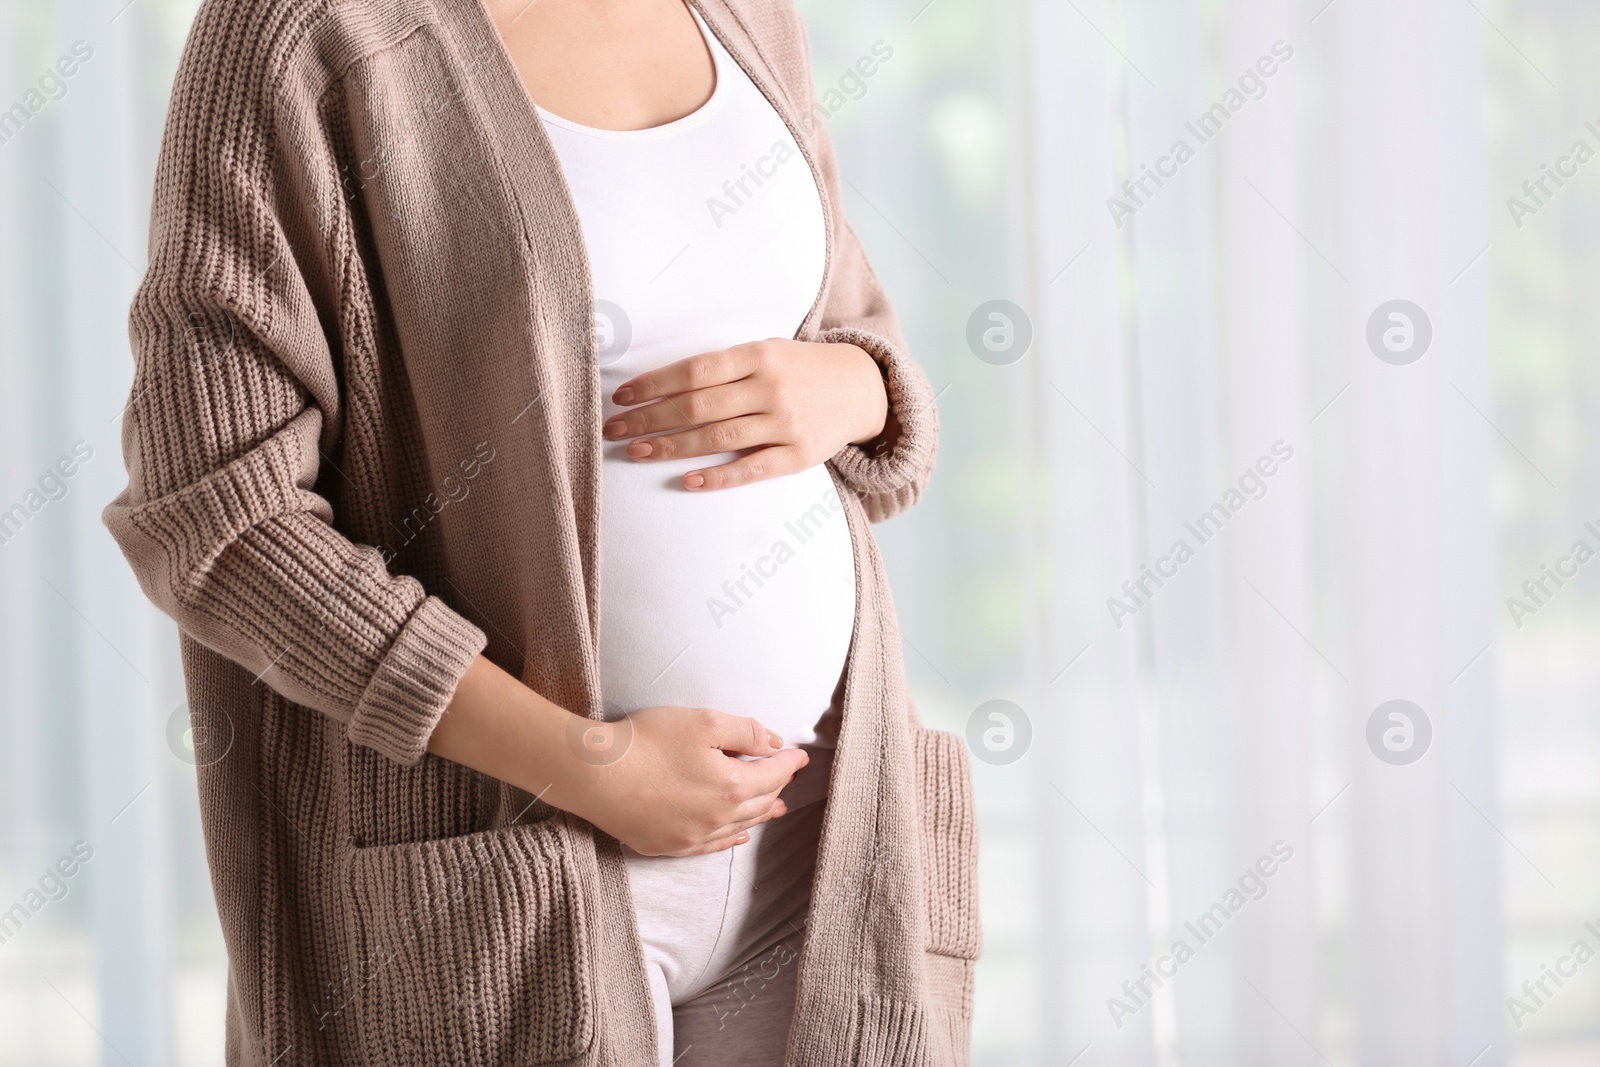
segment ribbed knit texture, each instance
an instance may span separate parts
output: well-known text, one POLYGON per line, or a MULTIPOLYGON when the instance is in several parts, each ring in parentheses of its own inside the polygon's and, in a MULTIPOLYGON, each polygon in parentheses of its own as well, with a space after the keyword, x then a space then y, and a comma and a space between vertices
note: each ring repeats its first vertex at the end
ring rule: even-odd
MULTIPOLYGON (((122 435, 130 483, 104 516, 149 597, 178 622, 192 715, 212 736, 231 735, 226 756, 197 769, 209 862, 230 958, 228 1064, 647 1064, 655 1061, 653 1022, 625 871, 616 841, 510 787, 426 754, 427 741, 467 665, 481 651, 553 701, 598 717, 599 411, 589 274, 578 221, 543 128, 480 0, 203 0, 177 75, 155 180, 148 270, 129 315, 137 368, 122 435)), ((833 458, 855 547, 858 600, 843 714, 788 1064, 964 1064, 978 936, 971 789, 961 740, 922 728, 908 698, 889 586, 868 525, 914 504, 932 472, 938 436, 933 394, 842 211, 834 153, 816 108, 803 29, 789 0, 695 0, 700 12, 789 124, 822 190, 829 245, 824 291, 797 336, 858 344, 883 365, 891 405, 890 445, 873 456, 852 445, 833 458)))

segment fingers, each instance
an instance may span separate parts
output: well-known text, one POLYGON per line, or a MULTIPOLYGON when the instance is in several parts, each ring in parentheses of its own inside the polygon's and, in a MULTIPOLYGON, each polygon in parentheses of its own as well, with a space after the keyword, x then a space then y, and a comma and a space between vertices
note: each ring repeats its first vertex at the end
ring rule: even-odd
POLYGON ((732 716, 709 709, 703 709, 710 744, 726 753, 763 757, 750 761, 730 759, 727 769, 730 781, 738 795, 745 800, 780 791, 797 772, 809 762, 809 755, 801 749, 783 749, 781 738, 753 718, 732 716))
POLYGON ((640 407, 614 415, 603 425, 602 432, 607 439, 616 440, 706 424, 745 415, 762 413, 768 405, 763 402, 762 389, 756 382, 744 380, 733 383, 718 385, 666 397, 640 407))
POLYGON ((726 833, 735 832, 769 819, 778 817, 787 812, 787 802, 781 800, 779 790, 757 796, 737 806, 729 817, 729 825, 712 836, 720 837, 726 833))
POLYGON ((717 351, 692 356, 639 376, 621 385, 613 394, 613 402, 623 406, 630 406, 693 390, 724 384, 745 377, 758 365, 765 342, 752 342, 717 351))
POLYGON ((667 854, 674 856, 688 856, 719 852, 750 841, 748 832, 742 832, 737 834, 716 840, 687 851, 667 854))
POLYGON ((749 842, 750 837, 748 831, 742 831, 703 844, 684 851, 663 854, 676 857, 692 856, 718 852, 749 842))
POLYGON ((747 415, 675 433, 665 434, 631 442, 627 447, 627 455, 634 460, 659 460, 722 454, 775 443, 778 420, 768 415, 747 415))
POLYGON ((655 739, 657 756, 676 769, 659 782, 650 772, 654 760, 644 766, 646 782, 654 787, 664 803, 647 805, 634 813, 636 826, 623 828, 625 841, 646 854, 689 855, 725 849, 748 839, 749 828, 788 812, 779 794, 809 761, 809 754, 800 748, 783 748, 783 739, 752 717, 740 717, 705 708, 656 707, 637 712, 643 739, 655 739), (658 718, 665 720, 658 738, 651 724, 658 718))
POLYGON ((733 769, 733 781, 746 796, 752 797, 780 791, 786 786, 796 773, 809 763, 809 755, 801 749, 785 749, 768 758, 751 761, 739 761, 733 769))
POLYGON ((783 801, 764 796, 761 800, 766 806, 759 815, 733 823, 707 841, 687 851, 674 855, 692 855, 720 851, 747 842, 750 838, 749 830, 756 825, 781 817, 787 813, 789 809, 783 801))
POLYGON ((710 745, 725 752, 761 757, 773 756, 781 750, 783 741, 777 734, 769 730, 754 718, 735 716, 709 709, 702 709, 710 745))
POLYGON ((772 445, 755 451, 728 463, 688 472, 682 478, 686 489, 697 491, 725 489, 796 472, 809 466, 797 447, 789 445, 772 445))

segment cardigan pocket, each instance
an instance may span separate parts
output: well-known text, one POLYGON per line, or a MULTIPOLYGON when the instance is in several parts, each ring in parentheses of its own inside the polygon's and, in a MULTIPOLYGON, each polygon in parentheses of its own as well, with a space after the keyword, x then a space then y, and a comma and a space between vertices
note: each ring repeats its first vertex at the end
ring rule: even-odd
POLYGON ((926 919, 926 951, 968 960, 976 960, 982 950, 977 889, 978 843, 970 767, 964 739, 948 731, 920 728, 915 734, 915 745, 926 919))
POLYGON ((559 1063, 582 1057, 594 1041, 596 1025, 588 914, 562 816, 537 823, 418 843, 354 848, 349 861, 347 909, 356 964, 346 981, 365 1061, 373 1067, 507 1067, 559 1063))

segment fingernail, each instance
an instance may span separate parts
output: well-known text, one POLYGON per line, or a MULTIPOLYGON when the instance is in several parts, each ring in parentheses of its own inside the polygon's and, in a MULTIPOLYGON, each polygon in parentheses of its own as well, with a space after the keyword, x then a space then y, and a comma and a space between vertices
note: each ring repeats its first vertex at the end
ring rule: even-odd
POLYGON ((740 844, 747 843, 750 838, 749 832, 742 832, 737 835, 734 844, 740 844))
POLYGON ((684 483, 686 488, 693 489, 699 488, 703 486, 705 482, 703 475, 697 472, 692 472, 684 476, 684 483))
POLYGON ((615 437, 622 436, 626 429, 626 424, 625 420, 619 419, 614 419, 605 423, 603 427, 603 434, 608 437, 615 437))
POLYGON ((631 457, 637 459, 648 458, 653 452, 653 447, 648 441, 636 441, 627 446, 626 452, 631 457))
POLYGON ((632 404, 634 399, 634 390, 630 387, 624 386, 615 391, 613 398, 614 402, 620 405, 626 406, 632 404))
POLYGON ((781 748, 783 743, 782 738, 774 732, 769 731, 768 737, 771 747, 776 748, 781 748))
POLYGON ((787 814, 788 810, 787 805, 780 800, 775 801, 773 813, 773 818, 781 817, 787 814))

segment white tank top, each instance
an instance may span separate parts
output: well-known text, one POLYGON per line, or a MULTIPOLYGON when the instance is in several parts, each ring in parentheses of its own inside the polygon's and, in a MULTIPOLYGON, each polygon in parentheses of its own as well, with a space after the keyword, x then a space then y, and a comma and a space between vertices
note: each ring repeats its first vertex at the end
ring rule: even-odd
MULTIPOLYGON (((702 707, 755 717, 789 744, 831 744, 832 716, 818 737, 848 653, 856 605, 851 536, 825 466, 732 489, 690 493, 680 485, 684 472, 737 458, 733 455, 640 463, 625 456, 626 441, 603 441, 599 627, 602 696, 609 719, 657 704, 702 707)), ((633 132, 585 127, 540 109, 576 204, 594 278, 604 419, 622 410, 609 399, 618 386, 635 375, 696 354, 772 337, 793 337, 819 295, 825 260, 824 217, 811 170, 776 111, 695 13, 716 65, 715 91, 701 108, 671 123, 633 132)))

